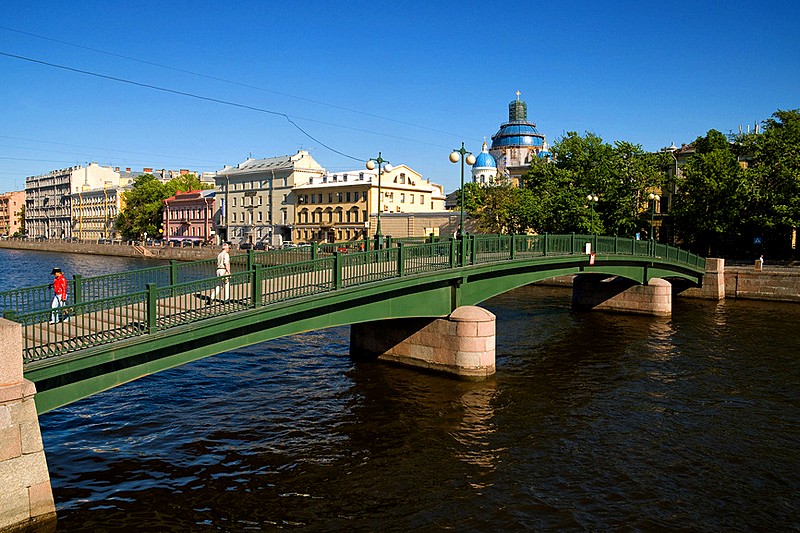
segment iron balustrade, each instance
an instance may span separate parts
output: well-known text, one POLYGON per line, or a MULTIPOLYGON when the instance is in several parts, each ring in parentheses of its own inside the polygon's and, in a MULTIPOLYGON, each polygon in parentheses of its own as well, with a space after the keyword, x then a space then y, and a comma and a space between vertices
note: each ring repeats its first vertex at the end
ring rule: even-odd
POLYGON ((23 329, 23 359, 25 363, 42 360, 239 311, 392 279, 489 263, 530 259, 537 257, 584 254, 589 242, 593 251, 601 255, 649 256, 703 269, 706 259, 672 246, 627 238, 590 235, 544 235, 467 235, 462 238, 426 239, 426 243, 412 244, 406 240, 397 240, 391 246, 379 250, 344 252, 326 247, 255 252, 231 256, 232 274, 220 277, 215 276, 216 259, 195 261, 89 278, 75 277, 70 283, 75 299, 65 309, 69 316, 67 321, 51 324, 52 287, 48 285, 6 291, 0 294, 6 317, 19 322, 23 329))

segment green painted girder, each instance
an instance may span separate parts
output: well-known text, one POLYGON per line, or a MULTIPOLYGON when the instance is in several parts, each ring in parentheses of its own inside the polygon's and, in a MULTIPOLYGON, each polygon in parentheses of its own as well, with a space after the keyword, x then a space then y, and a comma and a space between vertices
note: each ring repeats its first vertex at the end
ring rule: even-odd
POLYGON ((577 254, 502 261, 403 277, 336 290, 207 319, 49 359, 26 364, 25 377, 37 385, 36 406, 40 414, 138 378, 223 352, 289 335, 337 326, 397 318, 426 317, 445 317, 461 305, 474 305, 515 288, 553 277, 583 273, 622 276, 644 284, 654 277, 681 277, 696 285, 701 282, 703 272, 671 261, 639 256, 597 256, 594 265, 589 265, 589 256, 577 254))

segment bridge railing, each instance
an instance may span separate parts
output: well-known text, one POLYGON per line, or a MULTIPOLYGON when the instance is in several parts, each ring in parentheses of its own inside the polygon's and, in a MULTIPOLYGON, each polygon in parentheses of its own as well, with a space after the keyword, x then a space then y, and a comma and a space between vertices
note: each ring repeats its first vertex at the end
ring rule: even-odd
POLYGON ((48 310, 41 310, 18 314, 13 318, 21 324, 23 331, 23 361, 27 363, 61 355, 139 335, 147 331, 147 291, 136 291, 125 295, 74 304, 61 308, 55 312, 48 310))
POLYGON ((257 304, 269 304, 312 295, 333 290, 336 284, 335 274, 336 268, 336 258, 328 256, 309 261, 260 268, 256 269, 257 275, 256 287, 262 287, 260 299, 257 304))
POLYGON ((62 319, 51 311, 52 287, 47 285, 0 293, 19 310, 9 317, 23 324, 25 361, 37 360, 250 308, 390 279, 470 265, 544 256, 585 254, 587 242, 600 255, 620 254, 659 257, 702 269, 706 263, 703 258, 668 245, 632 239, 589 235, 475 236, 459 239, 449 238, 421 244, 398 243, 390 248, 352 253, 311 251, 300 261, 290 261, 290 256, 249 253, 232 257, 233 275, 221 277, 215 275, 216 260, 205 260, 84 279, 78 276, 69 282, 77 298, 63 311, 69 314, 69 321, 50 324, 51 318, 62 319), (113 294, 125 290, 125 294, 113 294))

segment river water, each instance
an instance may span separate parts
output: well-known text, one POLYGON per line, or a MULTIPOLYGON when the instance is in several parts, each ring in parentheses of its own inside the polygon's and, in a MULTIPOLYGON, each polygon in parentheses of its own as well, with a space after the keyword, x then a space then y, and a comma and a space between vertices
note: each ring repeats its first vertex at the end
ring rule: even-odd
MULTIPOLYGON (((138 380, 39 417, 58 513, 58 531, 463 531, 556 530, 723 531, 800 529, 800 315, 799 305, 731 300, 719 303, 676 298, 671 319, 571 312, 569 290, 527 286, 484 303, 497 317, 497 374, 486 382, 470 383, 377 363, 353 362, 348 356, 348 327, 312 332, 226 353, 138 380)), ((0 288, 45 282, 53 265, 84 276, 154 264, 140 260, 0 251, 0 288)))

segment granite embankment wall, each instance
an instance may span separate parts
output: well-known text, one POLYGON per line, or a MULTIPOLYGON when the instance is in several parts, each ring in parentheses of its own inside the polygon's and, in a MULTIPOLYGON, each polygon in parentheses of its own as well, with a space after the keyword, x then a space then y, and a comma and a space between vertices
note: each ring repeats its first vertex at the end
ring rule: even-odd
POLYGON ((762 271, 757 271, 752 267, 725 266, 725 288, 726 298, 734 298, 794 302, 800 303, 800 267, 765 267, 762 271))
POLYGON ((199 247, 185 248, 175 247, 133 246, 126 244, 73 243, 54 241, 43 242, 35 241, 19 241, 9 240, 0 242, 0 248, 23 250, 100 255, 188 261, 214 258, 222 248, 213 246, 209 247, 199 247))

